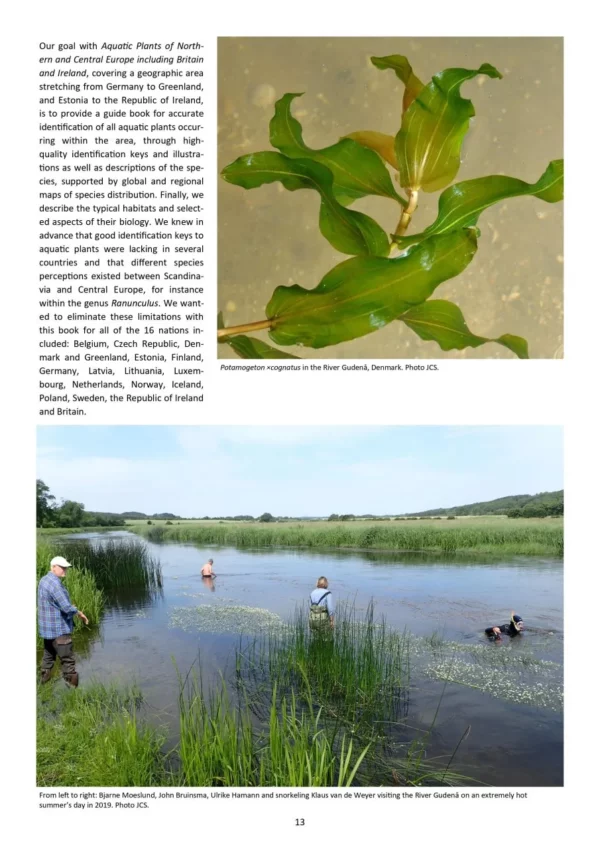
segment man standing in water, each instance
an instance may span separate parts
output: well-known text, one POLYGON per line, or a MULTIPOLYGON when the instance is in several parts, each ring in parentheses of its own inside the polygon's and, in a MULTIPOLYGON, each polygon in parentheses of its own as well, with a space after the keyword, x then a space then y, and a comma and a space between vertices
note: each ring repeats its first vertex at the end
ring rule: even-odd
POLYGON ((41 684, 50 681, 56 657, 60 659, 63 678, 70 686, 77 687, 79 678, 75 665, 72 643, 73 619, 76 614, 87 626, 88 619, 71 601, 68 592, 62 582, 71 564, 63 557, 57 556, 51 560, 49 572, 40 581, 38 587, 38 620, 40 634, 44 642, 44 652, 41 667, 41 684))
POLYGON ((212 578, 216 577, 212 569, 213 563, 214 561, 211 559, 209 559, 202 568, 201 574, 203 578, 205 577, 212 578))

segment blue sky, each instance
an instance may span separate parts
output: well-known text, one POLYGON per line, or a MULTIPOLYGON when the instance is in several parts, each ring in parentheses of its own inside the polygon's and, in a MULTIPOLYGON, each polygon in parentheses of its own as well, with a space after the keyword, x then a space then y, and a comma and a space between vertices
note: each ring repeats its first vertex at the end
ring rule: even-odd
POLYGON ((38 428, 37 476, 44 480, 56 497, 81 501, 88 510, 170 512, 183 516, 258 514, 267 511, 277 515, 328 515, 332 513, 404 513, 457 505, 509 495, 561 489, 563 485, 562 428, 550 426, 478 427, 334 426, 218 427, 71 426, 38 428))

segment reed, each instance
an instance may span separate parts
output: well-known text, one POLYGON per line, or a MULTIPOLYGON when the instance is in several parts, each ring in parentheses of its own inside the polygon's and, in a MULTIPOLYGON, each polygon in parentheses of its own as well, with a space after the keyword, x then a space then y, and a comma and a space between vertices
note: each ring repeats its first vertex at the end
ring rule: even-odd
POLYGON ((37 742, 37 786, 76 786, 144 787, 168 784, 170 779, 162 749, 165 739, 162 733, 141 722, 137 714, 142 701, 140 692, 134 686, 123 689, 96 683, 79 690, 64 689, 60 684, 41 687, 38 693, 37 742))
POLYGON ((146 546, 139 540, 108 540, 92 543, 88 540, 56 542, 57 552, 66 557, 69 562, 91 574, 99 587, 106 591, 132 587, 153 589, 162 587, 162 573, 159 562, 151 557, 146 546))
POLYGON ((269 690, 274 680, 287 692, 297 692, 307 705, 313 703, 322 708, 326 717, 343 722, 354 730, 362 726, 381 736, 387 723, 395 722, 405 709, 410 676, 410 642, 407 635, 389 631, 383 618, 375 623, 373 606, 369 605, 364 619, 360 621, 353 606, 341 604, 336 612, 335 627, 331 632, 312 634, 309 628, 307 610, 299 608, 288 627, 273 629, 245 646, 240 646, 236 662, 236 674, 252 694, 253 703, 257 705, 261 691, 269 690))
POLYGON ((173 541, 255 548, 272 547, 373 549, 403 551, 436 551, 449 554, 475 552, 492 554, 554 556, 563 556, 563 520, 548 519, 536 520, 482 518, 452 522, 420 520, 411 523, 387 521, 373 523, 362 521, 338 523, 321 522, 299 523, 184 523, 172 526, 160 525, 133 525, 132 529, 156 542, 173 541))
POLYGON ((271 690, 267 722, 257 727, 250 707, 243 699, 234 706, 231 701, 225 683, 207 698, 196 680, 186 686, 180 681, 180 781, 183 786, 351 786, 369 747, 360 748, 344 730, 333 729, 322 721, 321 711, 314 712, 310 705, 302 708, 295 694, 280 697, 276 683, 271 690))

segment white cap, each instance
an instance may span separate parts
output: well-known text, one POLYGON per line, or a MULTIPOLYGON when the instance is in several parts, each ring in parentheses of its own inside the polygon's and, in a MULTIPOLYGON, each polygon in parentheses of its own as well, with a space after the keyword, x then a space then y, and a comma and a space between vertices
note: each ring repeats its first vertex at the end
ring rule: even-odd
POLYGON ((56 556, 51 560, 50 567, 59 566, 66 569, 70 567, 71 565, 64 557, 60 556, 56 556))

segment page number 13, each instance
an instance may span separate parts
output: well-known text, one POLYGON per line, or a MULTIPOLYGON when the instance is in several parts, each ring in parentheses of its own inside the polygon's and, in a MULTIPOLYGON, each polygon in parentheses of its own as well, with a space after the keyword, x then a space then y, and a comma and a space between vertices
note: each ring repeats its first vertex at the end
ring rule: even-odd
POLYGON ((298 819, 295 819, 295 826, 304 826, 305 824, 305 820, 302 818, 298 819))

